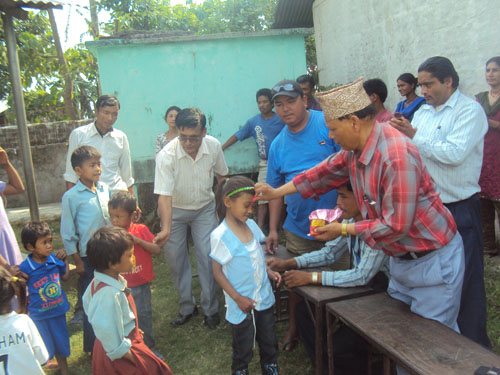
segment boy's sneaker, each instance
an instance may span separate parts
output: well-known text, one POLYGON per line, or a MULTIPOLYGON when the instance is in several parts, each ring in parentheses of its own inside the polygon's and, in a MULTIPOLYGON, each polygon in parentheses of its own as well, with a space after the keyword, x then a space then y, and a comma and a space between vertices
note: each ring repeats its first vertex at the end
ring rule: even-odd
POLYGON ((233 372, 233 375, 249 375, 249 370, 247 369, 242 369, 244 370, 240 370, 233 372))
POLYGON ((151 350, 160 360, 164 360, 165 359, 164 356, 157 352, 156 350, 152 349, 151 350))
POLYGON ((83 311, 78 311, 76 312, 75 312, 73 317, 69 324, 72 325, 76 326, 80 326, 83 325, 84 318, 84 314, 83 311))
POLYGON ((279 369, 277 363, 270 363, 272 364, 267 364, 263 366, 263 375, 278 375, 279 373, 279 369))

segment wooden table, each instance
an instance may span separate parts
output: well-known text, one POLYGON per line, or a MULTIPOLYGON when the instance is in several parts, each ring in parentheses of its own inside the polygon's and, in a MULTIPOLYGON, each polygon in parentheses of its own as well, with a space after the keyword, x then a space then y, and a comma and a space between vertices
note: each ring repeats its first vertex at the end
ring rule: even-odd
POLYGON ((328 346, 330 374, 333 375, 333 345, 331 337, 335 318, 340 320, 360 335, 384 354, 384 373, 389 375, 391 359, 406 369, 412 374, 427 375, 472 375, 479 366, 500 367, 500 357, 471 340, 436 321, 424 318, 411 312, 409 306, 391 297, 384 292, 372 295, 345 301, 334 302, 326 304, 328 328, 328 346))
MULTIPOLYGON (((375 293, 373 289, 365 286, 361 287, 348 287, 342 288, 329 286, 315 285, 309 285, 294 288, 293 291, 303 297, 315 327, 315 340, 316 372, 317 375, 322 375, 322 365, 323 345, 322 336, 324 328, 323 327, 323 316, 325 312, 325 305, 330 302, 351 299, 375 293), (310 304, 315 305, 315 312, 313 313, 310 304)), ((303 269, 303 271, 313 271, 310 269, 303 269)))

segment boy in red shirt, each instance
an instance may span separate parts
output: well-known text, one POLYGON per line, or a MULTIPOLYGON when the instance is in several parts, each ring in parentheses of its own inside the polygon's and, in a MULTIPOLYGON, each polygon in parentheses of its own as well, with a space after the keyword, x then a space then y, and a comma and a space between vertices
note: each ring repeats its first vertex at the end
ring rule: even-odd
POLYGON ((146 225, 134 223, 133 220, 136 215, 137 206, 135 198, 133 194, 127 191, 117 191, 111 198, 108 204, 110 219, 113 226, 121 227, 131 234, 134 240, 134 247, 135 265, 131 272, 126 273, 121 275, 127 280, 127 285, 130 289, 136 305, 138 317, 139 327, 143 332, 144 342, 160 359, 164 358, 155 351, 155 343, 152 334, 152 311, 150 283, 154 278, 154 274, 151 254, 155 255, 160 254, 161 250, 159 246, 153 243, 154 236, 150 231, 146 225))

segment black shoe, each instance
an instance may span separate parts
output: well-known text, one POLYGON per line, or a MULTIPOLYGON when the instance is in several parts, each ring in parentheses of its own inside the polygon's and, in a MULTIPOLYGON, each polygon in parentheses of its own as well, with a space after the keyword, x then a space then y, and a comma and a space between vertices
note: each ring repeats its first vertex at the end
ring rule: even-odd
POLYGON ((279 375, 279 369, 277 363, 271 363, 263 366, 262 373, 262 374, 267 375, 279 375))
POLYGON ((204 324, 210 329, 215 329, 220 323, 220 318, 218 313, 215 314, 211 316, 205 316, 204 319, 204 324))
POLYGON ((249 375, 249 372, 248 367, 247 369, 239 370, 235 372, 233 372, 233 375, 249 375))
POLYGON ((184 324, 188 321, 195 315, 198 313, 198 312, 196 305, 192 313, 191 314, 183 315, 179 314, 177 318, 170 323, 173 326, 179 326, 184 324))

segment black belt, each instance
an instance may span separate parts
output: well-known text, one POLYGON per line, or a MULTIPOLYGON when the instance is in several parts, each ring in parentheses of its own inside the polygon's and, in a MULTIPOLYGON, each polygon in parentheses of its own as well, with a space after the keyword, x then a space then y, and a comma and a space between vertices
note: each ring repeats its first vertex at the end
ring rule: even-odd
POLYGON ((409 252, 399 257, 399 259, 408 260, 414 260, 422 257, 433 252, 434 250, 427 250, 429 251, 413 252, 409 252))

